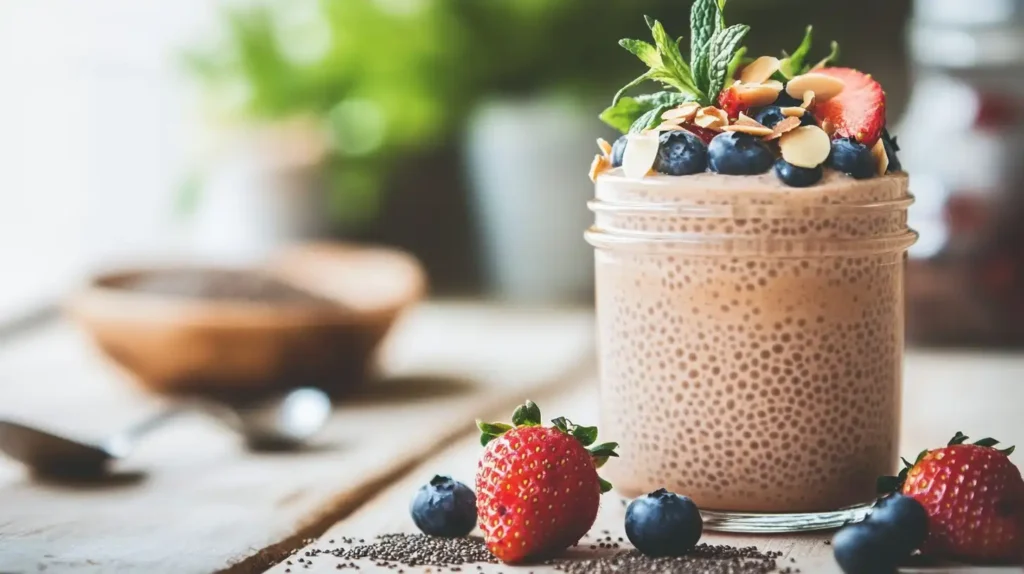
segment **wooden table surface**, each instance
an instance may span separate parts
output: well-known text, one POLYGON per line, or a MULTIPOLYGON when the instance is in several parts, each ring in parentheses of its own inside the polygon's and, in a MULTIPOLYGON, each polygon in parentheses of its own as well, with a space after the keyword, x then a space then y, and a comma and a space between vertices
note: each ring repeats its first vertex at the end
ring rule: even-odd
MULTIPOLYGON (((331 547, 344 536, 368 539, 378 534, 415 531, 407 512, 414 490, 436 473, 451 474, 471 484, 480 447, 472 427, 473 418, 503 418, 526 396, 538 401, 547 413, 559 412, 583 422, 596 420, 592 318, 586 312, 516 311, 469 305, 427 305, 408 316, 382 353, 387 378, 358 398, 339 406, 324 441, 308 452, 275 456, 246 454, 228 432, 200 418, 187 419, 154 437, 124 466, 121 480, 103 485, 34 484, 17 465, 0 460, 0 572, 134 572, 182 574, 216 572, 336 572, 337 559, 322 556, 301 569, 283 562, 292 552, 331 547)), ((0 417, 15 416, 71 433, 99 436, 158 407, 159 401, 126 385, 124 375, 96 356, 82 336, 65 324, 54 324, 0 348, 0 417)), ((943 442, 957 430, 1024 445, 1024 356, 965 353, 910 353, 907 362, 903 448, 908 454, 943 442)), ((837 573, 823 535, 744 537, 707 534, 705 542, 750 545, 783 552, 782 566, 798 566, 802 572, 837 573)), ((621 535, 622 505, 613 493, 605 496, 596 530, 621 535)), ((517 568, 487 565, 481 572, 553 572, 537 565, 517 568)), ((1020 573, 1020 567, 929 571, 1020 573)), ((360 572, 396 572, 362 562, 360 572)), ((598 552, 583 544, 571 555, 585 557, 598 552)))

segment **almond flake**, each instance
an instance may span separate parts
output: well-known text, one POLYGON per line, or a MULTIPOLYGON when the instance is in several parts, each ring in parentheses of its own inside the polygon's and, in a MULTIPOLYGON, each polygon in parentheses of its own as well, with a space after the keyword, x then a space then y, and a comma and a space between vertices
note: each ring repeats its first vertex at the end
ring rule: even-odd
POLYGON ((738 124, 726 126, 721 131, 730 132, 736 132, 743 133, 759 137, 767 136, 773 133, 773 130, 764 126, 754 126, 738 124))
POLYGON ((889 163, 889 159, 882 139, 880 138, 873 147, 871 151, 877 163, 878 171, 878 175, 881 176, 885 175, 888 169, 889 163))
POLYGON ((760 84, 769 80, 780 68, 780 59, 769 56, 762 56, 744 68, 740 76, 740 81, 752 84, 760 84))
POLYGON ((623 170, 626 176, 633 179, 643 179, 653 167, 659 148, 660 140, 658 132, 653 133, 635 134, 629 134, 623 160, 623 170))
POLYGON ((612 145, 602 138, 598 138, 597 141, 598 146, 602 152, 606 157, 610 156, 612 152, 612 145))
POLYGON ((720 131, 729 124, 729 120, 728 115, 725 111, 713 106, 709 106, 699 110, 696 115, 694 122, 697 125, 704 128, 720 131))
POLYGON ((603 155, 596 155, 594 160, 590 168, 589 175, 592 182, 596 182, 599 175, 611 168, 611 163, 607 156, 603 155))
POLYGON ((783 136, 783 135, 796 129, 801 126, 801 119, 797 117, 787 117, 787 118, 777 123, 773 129, 770 135, 766 136, 764 140, 771 141, 777 139, 783 136))
POLYGON ((700 108, 700 104, 693 102, 687 102, 676 108, 667 111, 662 114, 662 120, 680 120, 683 122, 688 122, 692 120, 700 108))
POLYGON ((736 125, 740 125, 753 127, 762 128, 766 127, 756 120, 741 112, 738 118, 735 122, 736 125))
POLYGON ((792 78, 786 86, 787 93, 794 98, 803 98, 807 91, 815 93, 817 101, 822 102, 826 101, 840 94, 845 87, 845 83, 840 79, 824 74, 811 72, 792 78))
POLYGON ((789 117, 803 117, 807 110, 802 107, 782 107, 780 110, 784 116, 789 117))
POLYGON ((768 105, 776 101, 781 90, 781 85, 777 90, 774 86, 763 84, 740 84, 736 89, 736 96, 738 100, 749 107, 760 107, 768 105))
POLYGON ((801 107, 807 110, 812 109, 816 103, 816 94, 812 91, 808 91, 803 94, 803 101, 801 107))
POLYGON ((671 121, 667 121, 666 121, 649 131, 653 132, 660 132, 681 130, 682 128, 681 124, 671 121))
POLYGON ((764 82, 763 81, 762 85, 773 88, 780 92, 784 89, 784 85, 781 81, 775 80, 768 80, 764 82))
POLYGON ((782 157, 791 164, 799 167, 810 168, 815 168, 826 161, 831 151, 831 141, 828 135, 820 128, 816 126, 803 126, 783 135, 779 140, 782 157))

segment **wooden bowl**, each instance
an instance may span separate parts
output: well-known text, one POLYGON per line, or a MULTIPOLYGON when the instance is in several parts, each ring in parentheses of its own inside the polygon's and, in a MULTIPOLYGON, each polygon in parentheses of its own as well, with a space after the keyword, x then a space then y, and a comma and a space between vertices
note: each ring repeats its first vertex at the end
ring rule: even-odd
POLYGON ((317 386, 337 396, 357 386, 367 375, 373 353, 402 311, 422 298, 425 288, 424 274, 418 262, 408 254, 388 249, 336 244, 313 244, 286 250, 257 271, 324 299, 280 304, 240 299, 206 299, 133 290, 124 286, 152 273, 196 268, 139 268, 101 275, 68 302, 67 311, 94 339, 104 353, 132 373, 145 388, 160 392, 249 396, 297 386, 317 386))

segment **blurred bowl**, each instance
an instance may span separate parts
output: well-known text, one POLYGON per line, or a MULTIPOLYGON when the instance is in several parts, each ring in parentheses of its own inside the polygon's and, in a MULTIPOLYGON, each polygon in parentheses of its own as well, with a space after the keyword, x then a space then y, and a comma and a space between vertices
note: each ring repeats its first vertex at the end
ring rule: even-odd
POLYGON ((70 300, 66 311, 89 333, 104 353, 133 374, 144 387, 159 392, 249 396, 299 386, 316 386, 336 396, 356 387, 367 375, 375 351, 401 312, 421 298, 425 289, 424 273, 415 258, 395 250, 339 244, 311 244, 283 251, 265 266, 252 270, 316 296, 310 300, 281 303, 244 299, 191 297, 186 295, 154 293, 128 287, 144 278, 167 272, 231 271, 196 267, 126 269, 96 277, 89 286, 70 300))

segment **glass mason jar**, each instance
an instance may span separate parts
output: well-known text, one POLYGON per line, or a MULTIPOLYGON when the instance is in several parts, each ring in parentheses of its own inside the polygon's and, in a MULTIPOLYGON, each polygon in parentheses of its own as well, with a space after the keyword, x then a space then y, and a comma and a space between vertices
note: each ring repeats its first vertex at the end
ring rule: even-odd
POLYGON ((708 528, 748 533, 837 527, 873 499, 876 477, 894 472, 898 458, 904 330, 904 273, 906 252, 917 236, 907 227, 908 179, 904 174, 859 181, 830 172, 819 185, 804 190, 782 186, 773 174, 745 177, 705 174, 683 177, 655 176, 633 181, 615 170, 598 177, 592 209, 597 219, 586 237, 596 250, 596 299, 598 319, 602 433, 621 444, 620 457, 608 463, 607 476, 623 496, 634 497, 662 487, 692 497, 701 508, 708 528))

